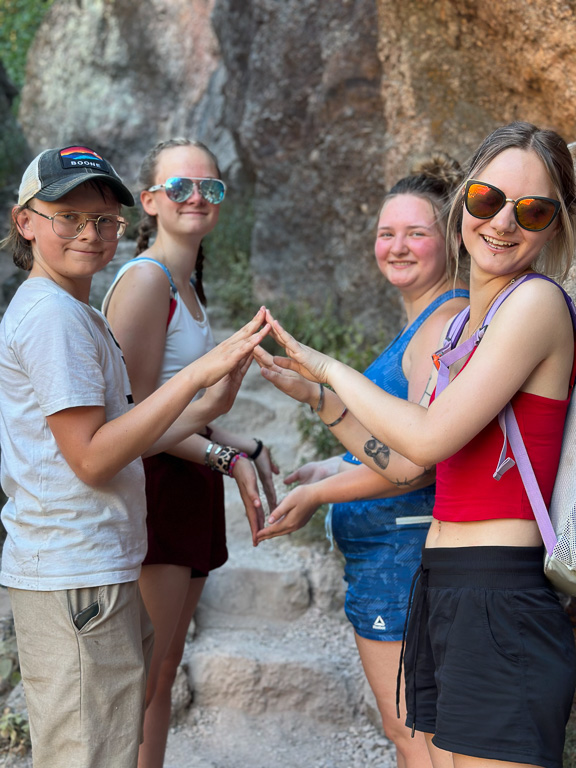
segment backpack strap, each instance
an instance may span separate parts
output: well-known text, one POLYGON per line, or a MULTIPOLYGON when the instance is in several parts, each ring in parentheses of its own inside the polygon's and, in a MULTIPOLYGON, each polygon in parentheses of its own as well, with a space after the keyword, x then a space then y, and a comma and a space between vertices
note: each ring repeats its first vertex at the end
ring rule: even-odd
MULTIPOLYGON (((505 453, 507 438, 507 434, 516 462, 509 458, 505 461, 512 463, 506 467, 505 471, 516 463, 525 489, 528 497, 545 546, 550 557, 557 542, 557 537, 555 532, 524 443, 511 403, 508 403, 498 416, 500 425, 504 434, 504 441, 503 452, 505 453)), ((494 476, 498 481, 503 473, 502 471, 497 478, 498 469, 494 476)))
MULTIPOLYGON (((436 397, 440 394, 449 383, 449 368, 453 363, 470 354, 473 349, 479 344, 483 337, 489 324, 499 308, 509 295, 525 281, 536 278, 548 280, 558 286, 555 281, 544 275, 537 273, 530 273, 512 281, 510 285, 498 296, 488 311, 480 328, 466 341, 458 346, 458 341, 465 325, 469 318, 470 309, 468 306, 456 316, 450 326, 443 347, 433 355, 433 360, 438 372, 438 379, 436 387, 436 397)), ((559 285, 570 311, 575 330, 576 328, 576 310, 571 298, 559 285)))
MULTIPOLYGON (((555 532, 524 443, 511 402, 509 402, 499 414, 498 419, 504 436, 504 440, 499 462, 494 475, 495 480, 499 480, 506 471, 516 464, 529 500, 545 546, 550 557, 557 542, 557 537, 555 532), (509 458, 504 458, 508 441, 516 461, 509 458)), ((576 331, 576 309, 570 296, 559 285, 569 309, 575 333, 576 331)), ((543 275, 531 274, 526 278, 537 277, 555 282, 543 275)), ((572 375, 570 383, 570 396, 574 383, 572 375)))
POLYGON ((433 356, 433 360, 438 370, 438 380, 436 386, 436 397, 445 389, 449 382, 449 368, 453 363, 470 354, 475 347, 480 343, 489 324, 497 310, 510 293, 518 287, 530 275, 526 275, 520 278, 512 280, 508 287, 497 298, 487 313, 480 328, 459 346, 458 341, 469 318, 470 308, 466 307, 454 319, 451 324, 443 347, 433 356))

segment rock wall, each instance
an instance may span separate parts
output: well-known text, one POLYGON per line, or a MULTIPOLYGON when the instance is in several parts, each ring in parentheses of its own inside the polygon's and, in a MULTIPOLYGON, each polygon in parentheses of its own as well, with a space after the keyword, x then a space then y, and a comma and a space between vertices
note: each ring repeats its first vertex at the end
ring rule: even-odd
MULTIPOLYGON (((345 313, 359 307, 367 323, 381 322, 381 307, 386 295, 372 257, 373 226, 384 187, 382 174, 385 133, 380 100, 380 65, 377 55, 377 16, 373 0, 321 3, 316 0, 142 0, 138 5, 126 0, 56 0, 44 21, 30 54, 20 118, 33 149, 83 141, 106 153, 125 177, 134 183, 141 156, 156 140, 183 133, 196 135, 215 149, 233 193, 254 197, 255 222, 252 253, 257 299, 269 301, 282 297, 305 300, 321 309, 329 297, 345 313)), ((398 302, 392 297, 389 326, 398 323, 398 302)))
POLYGON ((373 226, 384 187, 383 164, 386 129, 380 103, 381 66, 377 57, 377 17, 373 0, 331 3, 303 0, 297 3, 270 0, 218 0, 213 17, 227 74, 225 122, 236 127, 237 140, 244 162, 254 170, 256 213, 252 255, 258 296, 268 302, 285 293, 321 305, 331 294, 337 306, 345 311, 381 305, 378 289, 381 284, 372 256, 373 226))
POLYGON ((372 258, 373 226, 383 191, 418 158, 433 148, 446 150, 462 161, 485 134, 499 124, 518 117, 553 127, 572 140, 575 132, 576 63, 571 55, 576 43, 573 5, 557 0, 525 0, 463 4, 454 0, 403 0, 339 0, 140 0, 57 0, 46 17, 30 53, 19 118, 33 151, 57 144, 86 142, 108 154, 123 175, 133 184, 142 155, 156 140, 183 133, 197 136, 215 148, 234 196, 248 196, 255 202, 252 258, 257 299, 273 303, 284 298, 307 301, 320 309, 329 297, 342 317, 356 311, 368 328, 383 325, 391 329, 399 323, 398 300, 383 285, 372 258))
POLYGON ((379 52, 383 70, 381 95, 391 145, 386 157, 386 171, 394 176, 403 171, 406 159, 415 151, 421 152, 430 146, 438 146, 463 158, 497 125, 520 119, 555 129, 569 141, 576 139, 576 18, 574 5, 560 0, 485 0, 481 3, 462 3, 457 0, 438 0, 431 4, 424 0, 377 0, 379 23, 379 52))
POLYGON ((0 62, 0 221, 0 239, 8 233, 8 212, 13 201, 20 177, 30 158, 28 149, 24 135, 12 112, 12 105, 19 91, 11 81, 1 61, 0 62))

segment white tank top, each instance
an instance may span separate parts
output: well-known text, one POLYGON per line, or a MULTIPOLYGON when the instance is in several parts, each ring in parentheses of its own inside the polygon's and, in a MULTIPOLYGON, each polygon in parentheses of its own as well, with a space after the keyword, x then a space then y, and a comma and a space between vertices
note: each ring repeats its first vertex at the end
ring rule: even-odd
MULTIPOLYGON (((205 310, 198 299, 198 303, 203 317, 198 321, 190 314, 184 302, 180 300, 169 270, 161 263, 148 257, 136 257, 124 265, 118 272, 104 298, 101 311, 106 314, 110 298, 119 280, 129 268, 142 261, 148 261, 156 265, 165 272, 170 282, 170 296, 175 302, 175 307, 168 325, 163 360, 157 384, 158 388, 176 373, 216 346, 205 310)), ((194 399, 198 398, 203 393, 202 389, 194 399)))

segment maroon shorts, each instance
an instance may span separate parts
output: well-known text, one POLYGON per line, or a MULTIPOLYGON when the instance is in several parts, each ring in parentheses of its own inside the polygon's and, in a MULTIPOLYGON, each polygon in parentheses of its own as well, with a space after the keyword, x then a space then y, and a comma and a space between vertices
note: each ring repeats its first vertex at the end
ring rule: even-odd
POLYGON ((211 570, 221 566, 227 559, 224 507, 223 475, 204 466, 163 453, 145 459, 147 510, 148 550, 143 564, 173 564, 191 567, 193 576, 205 576, 211 570))

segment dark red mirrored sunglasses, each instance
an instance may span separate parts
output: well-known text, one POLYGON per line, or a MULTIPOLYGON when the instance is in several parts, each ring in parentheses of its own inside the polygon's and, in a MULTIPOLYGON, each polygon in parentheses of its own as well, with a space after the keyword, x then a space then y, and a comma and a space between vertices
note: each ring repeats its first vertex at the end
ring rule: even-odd
POLYGON ((481 219, 489 219, 493 217, 509 202, 514 203, 514 215, 519 226, 528 231, 540 231, 548 227, 554 220, 560 209, 560 203, 556 200, 547 197, 527 196, 514 200, 506 197, 504 193, 496 187, 481 181, 471 179, 466 182, 465 193, 465 203, 466 209, 473 217, 481 219))

